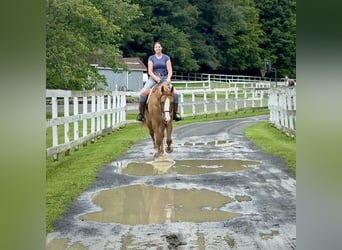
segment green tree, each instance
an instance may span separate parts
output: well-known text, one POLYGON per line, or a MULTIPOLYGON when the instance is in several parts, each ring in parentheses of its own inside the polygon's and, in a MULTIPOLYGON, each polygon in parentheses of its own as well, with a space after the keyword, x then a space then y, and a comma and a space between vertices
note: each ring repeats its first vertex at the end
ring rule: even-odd
POLYGON ((92 2, 88 0, 71 0, 67 1, 47 0, 46 11, 47 18, 46 29, 46 87, 50 88, 71 89, 75 90, 80 89, 90 89, 94 88, 96 83, 95 79, 101 78, 101 80, 105 82, 104 78, 99 75, 95 69, 90 66, 91 62, 101 61, 101 64, 115 69, 118 65, 116 58, 121 55, 120 47, 122 39, 121 27, 131 20, 137 13, 138 8, 136 6, 132 7, 127 1, 110 1, 119 9, 124 8, 125 12, 110 12, 116 10, 109 1, 100 5, 97 1, 92 2), (111 16, 115 13, 115 19, 111 16))
POLYGON ((193 16, 189 17, 188 14, 194 12, 194 8, 185 0, 168 1, 166 0, 156 0, 152 1, 134 0, 133 2, 139 5, 143 15, 132 22, 130 31, 125 32, 124 41, 125 41, 121 47, 125 56, 135 56, 142 57, 145 63, 147 64, 148 56, 152 54, 153 52, 152 46, 154 41, 159 41, 163 44, 164 52, 170 55, 173 63, 173 69, 176 71, 195 71, 199 69, 197 62, 194 57, 190 41, 190 38, 187 30, 191 29, 191 22, 195 22, 196 20, 193 16))
POLYGON ((207 71, 221 72, 242 71, 249 69, 258 68, 261 63, 259 43, 262 32, 258 20, 258 12, 250 0, 234 0, 230 1, 220 0, 214 0, 210 1, 204 0, 191 1, 196 5, 199 12, 199 19, 191 38, 196 59, 198 60, 202 70, 207 71))
POLYGON ((227 59, 224 65, 230 70, 244 71, 249 70, 251 73, 254 69, 257 73, 262 66, 263 61, 261 57, 261 49, 259 46, 262 40, 263 32, 259 23, 259 12, 254 6, 252 0, 240 0, 241 5, 235 8, 239 11, 239 15, 241 18, 240 25, 237 26, 234 34, 231 38, 228 43, 228 47, 226 51, 226 57, 227 59))
POLYGON ((269 59, 272 63, 272 67, 276 68, 279 76, 289 75, 291 77, 295 77, 296 67, 296 0, 279 0, 275 1, 271 0, 255 0, 255 4, 260 11, 260 23, 265 35, 264 40, 259 44, 262 49, 262 58, 269 59))

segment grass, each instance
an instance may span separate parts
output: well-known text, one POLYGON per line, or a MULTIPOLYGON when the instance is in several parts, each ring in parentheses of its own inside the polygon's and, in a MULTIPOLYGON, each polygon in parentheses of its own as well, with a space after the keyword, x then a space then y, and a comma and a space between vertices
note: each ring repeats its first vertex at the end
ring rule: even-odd
POLYGON ((270 154, 281 157, 284 159, 290 170, 296 176, 296 139, 288 136, 283 133, 273 126, 266 121, 252 125, 245 130, 245 136, 249 139, 259 148, 263 151, 270 154))
MULTIPOLYGON (((96 139, 94 143, 89 143, 85 146, 81 146, 78 151, 71 150, 69 157, 60 153, 58 161, 53 161, 52 157, 48 157, 46 161, 46 233, 53 232, 52 222, 60 217, 66 210, 69 204, 75 199, 90 185, 94 182, 96 175, 102 166, 108 163, 125 152, 136 142, 149 136, 146 128, 142 128, 139 123, 132 123, 108 135, 96 139)), ((252 126, 248 128, 246 133, 257 145, 261 144, 266 150, 279 147, 289 147, 293 151, 291 147, 295 148, 295 144, 294 139, 288 138, 274 128, 267 127, 267 122, 261 126, 252 126), (283 143, 279 141, 286 141, 291 139, 293 144, 283 143)), ((250 110, 225 114, 202 116, 198 116, 194 118, 188 118, 173 124, 176 126, 197 122, 237 118, 251 116, 263 115, 268 114, 268 109, 258 109, 253 111, 250 110)), ((134 120, 137 113, 127 113, 127 120, 134 120)), ((293 165, 293 159, 292 154, 284 154, 284 157, 289 157, 289 164, 293 165)), ((283 149, 279 149, 277 153, 287 151, 283 149)))

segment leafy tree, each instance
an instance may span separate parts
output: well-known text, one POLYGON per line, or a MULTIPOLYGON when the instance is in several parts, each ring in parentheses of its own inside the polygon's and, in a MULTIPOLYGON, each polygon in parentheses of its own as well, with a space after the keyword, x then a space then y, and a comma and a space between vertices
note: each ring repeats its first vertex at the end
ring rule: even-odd
POLYGON ((262 32, 258 20, 258 11, 250 0, 234 0, 230 1, 220 0, 214 0, 210 1, 204 0, 192 1, 197 7, 199 11, 199 20, 196 26, 191 38, 195 55, 203 71, 222 72, 243 71, 249 69, 258 68, 261 63, 259 43, 261 39, 262 32))
POLYGON ((232 36, 228 43, 228 48, 226 52, 226 56, 227 60, 225 64, 228 69, 231 70, 245 71, 248 70, 250 71, 254 69, 258 72, 262 65, 262 60, 260 56, 261 50, 259 46, 262 40, 263 33, 260 24, 258 23, 259 19, 259 13, 257 9, 253 6, 253 2, 249 0, 240 0, 241 5, 237 6, 236 8, 239 12, 239 17, 241 17, 240 25, 237 26, 233 38, 232 36))
POLYGON ((160 41, 164 48, 164 52, 170 55, 173 65, 173 70, 189 71, 198 70, 199 68, 196 60, 195 60, 190 41, 190 36, 186 33, 191 27, 191 23, 197 20, 193 17, 188 17, 190 11, 194 12, 194 8, 185 0, 168 1, 166 0, 157 0, 149 1, 135 0, 134 3, 139 5, 144 16, 141 16, 133 22, 130 31, 126 32, 124 38, 125 42, 122 47, 125 56, 137 56, 142 57, 146 64, 149 54, 150 56, 153 52, 152 46, 154 41, 160 41))
POLYGON ((291 77, 295 77, 296 63, 296 0, 279 0, 275 1, 271 0, 255 0, 255 4, 260 11, 260 23, 265 35, 264 39, 260 44, 260 46, 263 50, 263 59, 269 59, 272 63, 272 67, 276 68, 279 76, 289 75, 291 77))
POLYGON ((104 78, 99 75, 95 69, 90 66, 90 63, 100 61, 103 65, 116 68, 118 64, 116 57, 122 54, 119 48, 122 38, 121 27, 136 16, 139 9, 135 6, 131 6, 127 1, 107 1, 100 4, 96 1, 82 0, 71 0, 65 1, 47 0, 46 47, 46 67, 47 73, 46 88, 77 89, 91 89, 95 87, 96 83, 94 79, 99 78, 105 82, 104 78), (121 9, 125 9, 125 12, 117 12, 121 9), (86 79, 93 79, 92 82, 86 79), (114 8, 111 4, 115 4, 114 8))

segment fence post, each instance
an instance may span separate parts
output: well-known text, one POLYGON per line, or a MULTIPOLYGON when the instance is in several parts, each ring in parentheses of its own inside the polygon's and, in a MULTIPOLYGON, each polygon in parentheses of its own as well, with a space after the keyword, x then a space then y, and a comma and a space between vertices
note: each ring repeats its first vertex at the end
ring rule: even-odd
MULTIPOLYGON (((78 97, 74 97, 73 100, 73 110, 74 116, 77 116, 79 112, 78 111, 78 97)), ((79 137, 78 133, 79 133, 78 125, 78 121, 74 121, 74 140, 77 141, 79 137)), ((76 150, 78 150, 78 146, 76 144, 75 149, 76 150)))
MULTIPOLYGON (((88 100, 87 96, 84 96, 83 99, 83 114, 87 114, 88 100)), ((85 137, 87 136, 87 119, 83 119, 83 131, 82 136, 85 137)), ((87 143, 85 140, 84 145, 88 144, 87 143)))
MULTIPOLYGON (((52 96, 51 100, 52 110, 52 119, 54 119, 58 117, 58 106, 57 97, 53 96, 52 96)), ((57 125, 53 125, 52 128, 52 145, 53 147, 58 146, 58 129, 57 125)), ((58 154, 53 154, 53 160, 58 160, 58 154)))
MULTIPOLYGON (((69 123, 65 123, 64 126, 64 143, 68 143, 70 141, 69 138, 69 123)), ((69 99, 68 97, 64 97, 64 117, 69 117, 69 99)), ((70 150, 69 149, 65 151, 65 155, 69 155, 70 154, 70 150)))

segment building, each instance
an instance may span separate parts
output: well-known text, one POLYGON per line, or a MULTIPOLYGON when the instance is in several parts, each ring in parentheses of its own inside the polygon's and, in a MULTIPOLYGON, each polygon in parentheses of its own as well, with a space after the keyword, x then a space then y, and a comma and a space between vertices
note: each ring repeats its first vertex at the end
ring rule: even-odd
POLYGON ((107 82, 107 86, 103 83, 98 83, 98 87, 105 90, 113 91, 117 90, 128 91, 139 91, 143 87, 144 81, 146 81, 147 72, 147 68, 144 64, 140 59, 136 57, 128 58, 122 57, 118 58, 119 62, 126 63, 127 67, 128 67, 128 71, 121 69, 117 69, 117 72, 113 72, 112 68, 106 67, 102 67, 94 64, 99 74, 105 76, 107 82))

